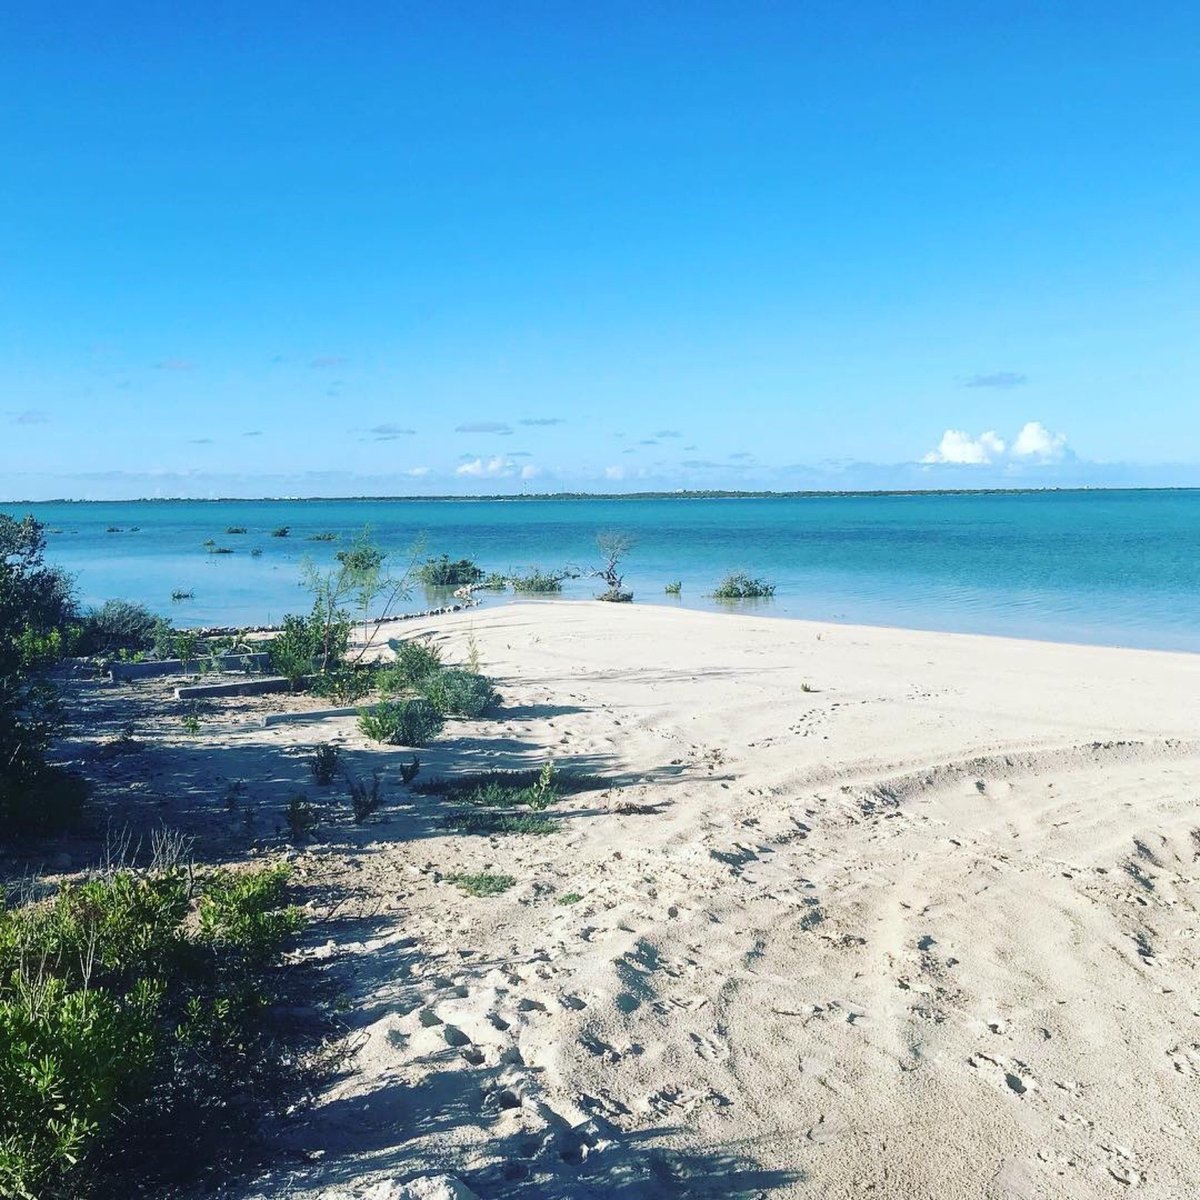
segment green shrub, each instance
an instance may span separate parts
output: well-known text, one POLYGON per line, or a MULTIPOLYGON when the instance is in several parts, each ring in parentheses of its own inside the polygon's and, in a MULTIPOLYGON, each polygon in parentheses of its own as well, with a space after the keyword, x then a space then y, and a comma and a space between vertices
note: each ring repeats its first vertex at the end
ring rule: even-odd
POLYGON ((149 874, 124 871, 85 884, 67 884, 49 901, 16 909, 0 908, 0 1166, 0 1195, 42 1200, 84 1196, 120 1168, 142 1188, 169 1170, 176 1178, 205 1163, 207 1145, 221 1130, 242 1140, 257 1118, 279 1110, 286 1099, 285 1077, 297 1078, 287 1050, 266 1020, 278 991, 280 951, 302 922, 297 911, 285 907, 286 867, 241 873, 217 873, 200 882, 198 916, 189 920, 194 883, 189 872, 176 868, 149 874))
POLYGON ((448 669, 429 674, 417 685, 420 692, 441 716, 456 715, 474 719, 482 715, 496 700, 496 693, 491 681, 485 676, 469 671, 457 669, 448 669))
POLYGON ((318 824, 318 812, 303 793, 297 793, 290 799, 286 815, 290 835, 293 841, 305 839, 318 824))
POLYGON ((478 565, 469 559, 451 561, 446 554, 439 558, 428 560, 419 567, 417 573, 419 580, 427 586, 448 587, 457 587, 476 584, 483 579, 484 573, 478 565))
POLYGON ((416 689, 432 673, 440 671, 443 665, 442 652, 436 644, 428 641, 415 639, 404 641, 393 639, 388 643, 395 655, 394 661, 381 675, 380 685, 385 694, 394 694, 402 691, 416 689))
POLYGON ((681 594, 682 585, 681 581, 674 581, 666 584, 664 590, 666 594, 675 595, 681 594))
POLYGON ((271 536, 277 538, 287 538, 290 534, 290 527, 286 526, 276 528, 272 531, 271 536))
POLYGON ((355 704, 369 694, 375 684, 375 671, 365 666, 352 666, 344 665, 318 675, 312 681, 310 689, 314 694, 332 699, 339 705, 355 704))
POLYGON ((561 593, 564 574, 555 574, 544 572, 539 568, 532 568, 528 574, 515 576, 509 580, 515 592, 531 594, 546 594, 561 593))
POLYGON ((120 650, 148 650, 153 646, 159 629, 159 619, 143 604, 117 599, 105 601, 102 606, 87 613, 84 618, 81 640, 81 651, 92 654, 112 654, 120 650))
POLYGON ((290 614, 283 618, 283 631, 268 643, 267 648, 273 669, 287 678, 295 689, 311 672, 327 673, 339 667, 343 660, 348 646, 351 627, 349 619, 340 613, 327 611, 319 602, 308 617, 290 614))
POLYGON ((402 782, 406 785, 410 784, 420 771, 421 765, 419 757, 414 754, 408 764, 401 764, 400 770, 402 782))
POLYGON ((358 722, 361 732, 371 740, 387 744, 420 747, 426 746, 441 730, 444 724, 443 718, 425 698, 414 698, 402 701, 385 701, 360 711, 358 722))
POLYGON ((456 803, 480 803, 482 794, 494 797, 507 796, 501 806, 528 804, 531 796, 547 793, 547 773, 557 798, 605 789, 612 785, 602 776, 554 768, 550 763, 539 768, 516 770, 495 770, 469 773, 454 777, 433 778, 415 785, 413 791, 423 795, 436 795, 456 803))
POLYGON ((445 820, 446 826, 462 834, 489 836, 499 834, 514 834, 547 835, 555 832, 558 828, 554 821, 537 814, 515 814, 483 809, 449 814, 445 820))
POLYGON ((561 905, 572 905, 577 903, 584 899, 582 895, 576 892, 568 892, 562 894, 558 897, 556 902, 561 905))
POLYGON ((468 873, 459 873, 448 875, 446 880, 458 886, 469 895, 476 897, 488 897, 501 894, 515 885, 516 879, 510 875, 481 872, 472 874, 468 873))
POLYGON ((497 572, 493 572, 488 574, 480 581, 476 585, 476 590, 489 591, 504 591, 507 586, 507 578, 501 573, 497 572))
POLYGON ((317 542, 333 542, 337 540, 339 535, 333 532, 321 532, 310 535, 307 540, 317 542))
POLYGON ((228 535, 239 535, 247 533, 247 527, 240 525, 231 525, 226 528, 225 533, 228 535))
POLYGON ((324 742, 316 748, 310 764, 315 781, 319 786, 327 786, 333 782, 341 757, 340 747, 324 742))
POLYGON ((772 596, 775 591, 775 585, 760 579, 753 578, 743 573, 735 573, 725 577, 713 592, 714 597, 721 599, 762 598, 772 596))
POLYGON ((195 593, 191 590, 176 589, 171 592, 171 600, 174 602, 181 602, 191 600, 195 598, 195 593))
POLYGON ((221 546, 209 546, 208 553, 215 555, 230 555, 235 552, 232 548, 221 546))
POLYGON ((353 778, 349 780, 353 813, 355 822, 361 824, 378 808, 382 800, 380 772, 375 771, 370 786, 359 779, 353 778))

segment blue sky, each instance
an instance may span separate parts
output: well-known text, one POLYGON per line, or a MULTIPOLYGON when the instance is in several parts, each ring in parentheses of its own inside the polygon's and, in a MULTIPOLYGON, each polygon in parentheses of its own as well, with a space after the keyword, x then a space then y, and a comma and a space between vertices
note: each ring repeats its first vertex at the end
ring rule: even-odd
POLYGON ((387 494, 710 487, 872 487, 1200 483, 1200 6, 1180 3, 678 4, 356 4, 335 4, 7 5, 0 21, 0 153, 0 497, 387 494))

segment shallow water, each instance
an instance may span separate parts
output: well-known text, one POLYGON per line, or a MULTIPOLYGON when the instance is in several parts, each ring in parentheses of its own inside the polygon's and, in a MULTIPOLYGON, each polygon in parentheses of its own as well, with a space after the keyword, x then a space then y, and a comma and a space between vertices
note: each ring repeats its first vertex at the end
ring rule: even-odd
MULTIPOLYGON (((115 595, 138 600, 184 624, 267 622, 308 606, 298 579, 305 557, 324 564, 366 525, 378 542, 400 555, 420 541, 428 553, 473 558, 489 571, 596 565, 595 534, 608 529, 632 533, 637 543, 628 558, 627 582, 639 601, 716 609, 710 592, 726 573, 740 569, 776 583, 774 599, 731 607, 779 616, 1169 649, 1200 650, 1200 491, 1091 491, 717 499, 454 501, 375 500, 61 502, 0 507, 14 514, 32 512, 49 527, 49 558, 76 574, 81 599, 90 604, 115 595), (212 556, 202 543, 211 538, 236 552, 212 556), (172 590, 195 591, 194 600, 172 603, 172 590), (681 598, 663 594, 670 580, 682 581, 681 598), (306 540, 322 531, 338 534, 337 543, 306 540), (290 526, 288 538, 270 537, 274 527, 290 526), (244 536, 224 531, 235 524, 248 527, 244 536)), ((568 581, 563 594, 585 598, 600 591, 597 580, 568 581)), ((447 601, 418 587, 407 606, 412 610, 447 601)))

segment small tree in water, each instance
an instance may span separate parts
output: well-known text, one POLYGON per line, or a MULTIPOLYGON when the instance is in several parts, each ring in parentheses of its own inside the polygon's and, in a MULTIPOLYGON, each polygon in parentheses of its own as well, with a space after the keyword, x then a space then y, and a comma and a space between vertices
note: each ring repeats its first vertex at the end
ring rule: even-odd
POLYGON ((621 562, 636 542, 632 535, 613 531, 599 533, 596 538, 596 544, 605 561, 603 566, 592 573, 606 583, 606 591, 597 598, 611 602, 630 602, 634 594, 624 588, 621 562))

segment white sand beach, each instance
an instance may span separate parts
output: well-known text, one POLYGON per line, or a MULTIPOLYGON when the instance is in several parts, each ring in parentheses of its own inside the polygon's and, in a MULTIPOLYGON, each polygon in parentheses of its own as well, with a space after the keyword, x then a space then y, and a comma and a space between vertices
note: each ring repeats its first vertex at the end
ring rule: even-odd
MULTIPOLYGON (((458 724, 425 756, 430 774, 544 761, 610 775, 614 786, 565 801, 556 836, 466 837, 433 822, 428 798, 397 799, 375 823, 297 856, 298 878, 345 888, 361 915, 316 952, 344 977, 351 1026, 363 1042, 355 1066, 289 1136, 303 1161, 256 1182, 253 1196, 390 1196, 412 1176, 448 1172, 485 1197, 817 1196, 902 1198, 1188 1196, 1200 1186, 1200 994, 1200 878, 1200 659, 1189 656, 585 603, 517 604, 401 626, 402 636, 428 635, 461 659, 470 634, 505 700, 497 720, 458 724), (500 897, 468 897, 445 876, 479 869, 512 874, 519 882, 500 897)), ((232 732, 228 746, 249 760, 313 733, 292 728, 232 732)), ((392 772, 406 753, 369 749, 349 719, 331 724, 349 747, 392 772)))

